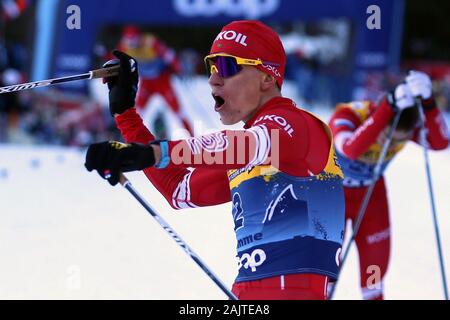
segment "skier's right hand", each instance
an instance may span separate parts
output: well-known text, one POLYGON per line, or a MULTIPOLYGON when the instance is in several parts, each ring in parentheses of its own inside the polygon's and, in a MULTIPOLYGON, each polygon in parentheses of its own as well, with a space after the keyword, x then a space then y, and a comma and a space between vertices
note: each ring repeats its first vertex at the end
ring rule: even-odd
POLYGON ((120 172, 127 172, 141 170, 151 167, 155 164, 155 154, 153 146, 136 143, 127 144, 116 141, 106 141, 89 145, 86 155, 85 167, 89 171, 96 170, 101 177, 108 180, 109 183, 114 186, 120 181, 120 172))
POLYGON ((107 83, 109 91, 109 108, 112 115, 118 115, 135 106, 135 101, 138 85, 138 64, 136 60, 130 56, 118 50, 114 50, 113 54, 117 59, 110 60, 103 65, 103 67, 111 67, 116 65, 120 65, 119 76, 104 78, 102 82, 107 83))
POLYGON ((415 101, 412 93, 408 86, 406 84, 402 83, 402 84, 397 85, 393 92, 391 92, 388 96, 388 100, 390 104, 394 111, 395 112, 401 112, 405 109, 410 108, 415 106, 415 101))

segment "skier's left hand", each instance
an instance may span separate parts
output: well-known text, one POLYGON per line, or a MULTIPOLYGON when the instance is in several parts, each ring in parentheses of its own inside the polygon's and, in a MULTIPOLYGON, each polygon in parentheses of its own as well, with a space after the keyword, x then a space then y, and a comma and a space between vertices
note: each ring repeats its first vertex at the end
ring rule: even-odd
POLYGON ((408 75, 405 79, 406 83, 408 86, 414 97, 418 97, 424 100, 431 98, 432 92, 432 83, 430 77, 425 73, 418 71, 410 71, 408 75))

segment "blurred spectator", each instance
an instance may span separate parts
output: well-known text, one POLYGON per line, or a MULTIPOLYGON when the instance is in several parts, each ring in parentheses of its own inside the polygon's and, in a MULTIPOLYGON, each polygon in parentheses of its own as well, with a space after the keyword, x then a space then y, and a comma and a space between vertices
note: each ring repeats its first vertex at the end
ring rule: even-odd
POLYGON ((186 49, 182 50, 179 56, 181 65, 181 75, 184 79, 185 77, 190 78, 200 73, 203 74, 204 72, 204 65, 203 60, 200 55, 196 50, 191 48, 186 49))
POLYGON ((109 139, 113 137, 108 132, 107 123, 103 114, 103 109, 100 104, 94 101, 85 95, 79 94, 67 93, 53 88, 42 93, 34 92, 34 98, 33 111, 27 114, 22 118, 21 125, 23 130, 33 137, 33 142, 43 144, 58 144, 74 146, 84 146, 89 144, 98 139, 109 139))
POLYGON ((336 102, 343 99, 344 94, 350 88, 345 88, 346 82, 344 79, 349 70, 346 70, 350 40, 350 24, 345 20, 329 20, 325 19, 314 23, 297 23, 293 25, 291 30, 285 31, 281 37, 287 56, 286 78, 295 81, 298 89, 299 96, 303 99, 307 107, 316 104, 330 106, 336 102))
MULTIPOLYGON (((24 112, 30 109, 30 100, 28 99, 29 95, 17 93, 0 94, 0 142, 10 141, 23 142, 27 142, 29 141, 20 129, 20 115, 24 112)), ((23 72, 25 59, 26 59, 23 48, 20 44, 15 43, 8 47, 2 38, 0 32, 0 87, 7 86, 23 82, 27 79, 23 72)))
MULTIPOLYGON (((150 99, 155 93, 161 95, 166 103, 181 121, 184 127, 192 137, 193 131, 189 123, 188 117, 183 113, 175 91, 171 83, 171 75, 181 73, 181 67, 180 62, 174 50, 168 47, 154 34, 141 32, 137 27, 129 26, 124 28, 121 40, 118 47, 122 51, 128 54, 138 60, 140 79, 136 102, 137 109, 142 113, 150 99)), ((156 117, 154 128, 159 139, 167 138, 167 134, 160 117, 156 117)))
POLYGON ((373 72, 361 72, 356 75, 356 82, 361 84, 353 87, 352 99, 358 101, 366 100, 373 101, 377 101, 388 91, 401 81, 402 74, 391 72, 371 71, 373 72))
POLYGON ((20 16, 23 11, 29 6, 31 1, 29 0, 1 0, 0 3, 0 20, 6 21, 14 19, 20 16))

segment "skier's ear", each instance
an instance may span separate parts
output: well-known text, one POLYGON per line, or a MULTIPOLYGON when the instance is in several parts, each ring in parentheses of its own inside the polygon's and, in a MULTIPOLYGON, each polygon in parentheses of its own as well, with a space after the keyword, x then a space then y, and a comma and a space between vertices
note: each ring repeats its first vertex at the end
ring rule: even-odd
POLYGON ((274 77, 268 74, 264 73, 262 73, 261 83, 261 87, 262 91, 266 91, 270 89, 277 84, 274 77))

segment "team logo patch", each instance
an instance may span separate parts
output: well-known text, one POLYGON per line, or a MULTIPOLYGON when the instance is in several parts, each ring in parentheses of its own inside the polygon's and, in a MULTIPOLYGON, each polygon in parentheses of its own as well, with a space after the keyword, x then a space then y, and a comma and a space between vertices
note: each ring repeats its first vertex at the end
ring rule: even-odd
POLYGON ((262 121, 269 121, 277 123, 283 130, 287 132, 287 134, 291 137, 293 136, 294 130, 291 125, 286 119, 280 116, 274 115, 264 115, 257 119, 254 124, 256 124, 262 121))
POLYGON ((132 145, 116 141, 110 141, 109 143, 111 147, 117 150, 118 150, 129 147, 130 146, 132 145))
POLYGON ((243 34, 236 32, 232 30, 227 30, 229 31, 224 31, 219 33, 217 37, 216 36, 215 41, 220 40, 228 40, 233 41, 242 45, 243 46, 247 46, 246 40, 247 38, 247 36, 243 34))

